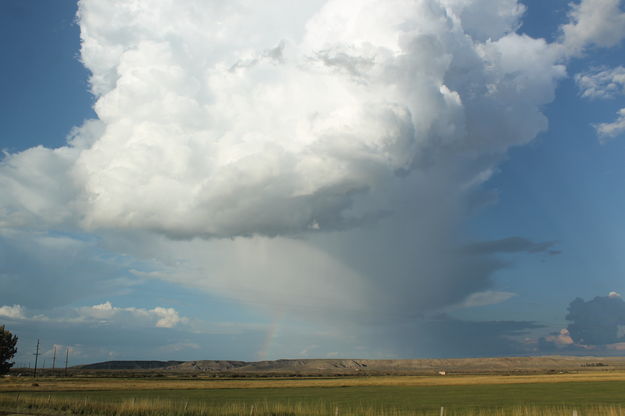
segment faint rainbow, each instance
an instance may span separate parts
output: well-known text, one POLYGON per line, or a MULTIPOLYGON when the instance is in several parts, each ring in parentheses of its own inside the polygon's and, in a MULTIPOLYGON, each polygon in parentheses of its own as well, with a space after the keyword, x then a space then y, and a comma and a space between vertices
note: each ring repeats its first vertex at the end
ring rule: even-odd
POLYGON ((258 360, 267 360, 270 352, 273 345, 279 329, 279 324, 281 317, 277 318, 279 319, 274 319, 270 326, 268 328, 265 337, 257 354, 258 360))

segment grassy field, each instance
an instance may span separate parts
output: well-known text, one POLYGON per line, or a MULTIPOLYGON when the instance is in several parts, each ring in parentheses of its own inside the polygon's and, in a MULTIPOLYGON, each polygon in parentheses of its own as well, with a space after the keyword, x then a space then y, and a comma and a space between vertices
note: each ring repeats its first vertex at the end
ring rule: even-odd
POLYGON ((34 388, 31 385, 33 381, 31 377, 13 377, 0 379, 0 392, 19 391, 69 391, 92 390, 160 390, 224 389, 273 388, 323 387, 410 386, 433 386, 523 384, 546 383, 625 381, 625 372, 593 372, 533 375, 461 375, 439 376, 396 376, 301 378, 269 378, 221 379, 196 377, 130 378, 112 378, 80 377, 62 378, 46 377, 37 379, 38 387, 34 388))
POLYGON ((445 415, 571 415, 574 409, 580 415, 625 415, 625 373, 594 373, 579 375, 505 376, 382 377, 323 379, 234 380, 162 379, 38 379, 33 387, 33 379, 5 379, 0 382, 0 409, 5 411, 40 412, 51 414, 69 413, 90 415, 107 414, 136 416, 177 415, 291 415, 295 416, 320 415, 439 415, 441 406, 445 407, 445 415))

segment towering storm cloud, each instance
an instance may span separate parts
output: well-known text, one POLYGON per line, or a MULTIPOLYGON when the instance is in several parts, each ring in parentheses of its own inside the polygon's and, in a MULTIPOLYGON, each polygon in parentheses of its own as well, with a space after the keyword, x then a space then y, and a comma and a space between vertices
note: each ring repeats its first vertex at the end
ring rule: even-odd
POLYGON ((81 60, 89 70, 97 117, 74 131, 65 147, 57 149, 36 148, 6 156, 0 167, 0 207, 2 232, 36 233, 49 228, 99 236, 102 248, 142 260, 143 268, 129 271, 136 276, 164 279, 279 311, 292 311, 327 321, 374 319, 403 322, 463 301, 479 293, 482 305, 512 296, 493 291, 492 273, 505 265, 496 252, 543 252, 554 243, 534 243, 517 237, 466 247, 458 228, 472 209, 493 200, 481 187, 511 147, 526 144, 548 125, 540 109, 552 100, 558 80, 565 76, 565 62, 585 45, 614 43, 601 33, 585 39, 584 7, 577 8, 560 41, 552 43, 517 33, 525 8, 515 0, 358 0, 186 1, 160 0, 110 1, 80 0, 78 17, 82 39, 81 60))
POLYGON ((553 45, 514 33, 523 10, 515 1, 470 3, 455 1, 395 1, 387 3, 338 0, 295 7, 283 1, 256 4, 209 2, 192 2, 184 6, 168 1, 111 2, 104 5, 89 0, 80 2, 79 16, 82 35, 82 60, 90 71, 99 124, 97 135, 77 133, 72 147, 84 146, 75 156, 71 169, 60 167, 78 190, 74 201, 81 226, 88 229, 111 228, 154 230, 172 237, 230 237, 256 235, 282 235, 313 231, 351 228, 397 211, 396 199, 425 200, 432 185, 453 197, 483 182, 508 147, 525 143, 547 126, 539 108, 552 99, 555 83, 565 72, 553 45), (489 17, 476 12, 485 8, 491 10, 489 17))

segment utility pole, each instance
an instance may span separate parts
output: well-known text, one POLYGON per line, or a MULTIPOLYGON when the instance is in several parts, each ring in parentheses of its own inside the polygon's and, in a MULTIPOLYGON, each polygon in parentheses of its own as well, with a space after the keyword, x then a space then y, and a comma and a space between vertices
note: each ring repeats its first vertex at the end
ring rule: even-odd
POLYGON ((56 346, 54 346, 53 354, 52 369, 53 375, 54 373, 55 368, 56 354, 56 346))
POLYGON ((34 378, 36 378, 37 374, 37 368, 38 356, 40 355, 39 351, 39 347, 40 343, 39 339, 38 339, 36 347, 36 351, 33 355, 35 356, 35 361, 34 374, 34 378))
POLYGON ((65 369, 64 374, 66 378, 67 376, 68 358, 69 354, 69 347, 70 346, 66 347, 66 354, 65 365, 65 369))

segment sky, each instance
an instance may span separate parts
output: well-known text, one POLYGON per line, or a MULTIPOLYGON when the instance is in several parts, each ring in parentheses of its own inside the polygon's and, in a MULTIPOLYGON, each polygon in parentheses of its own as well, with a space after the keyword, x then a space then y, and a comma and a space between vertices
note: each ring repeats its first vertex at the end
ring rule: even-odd
POLYGON ((414 358, 570 354, 615 355, 625 350, 625 271, 622 179, 625 172, 625 4, 618 0, 407 0, 199 1, 142 0, 126 1, 5 1, 0 3, 1 52, 0 147, 0 323, 19 337, 16 366, 30 366, 38 338, 48 367, 55 352, 70 351, 70 365, 109 360, 257 360, 287 358, 414 358))

